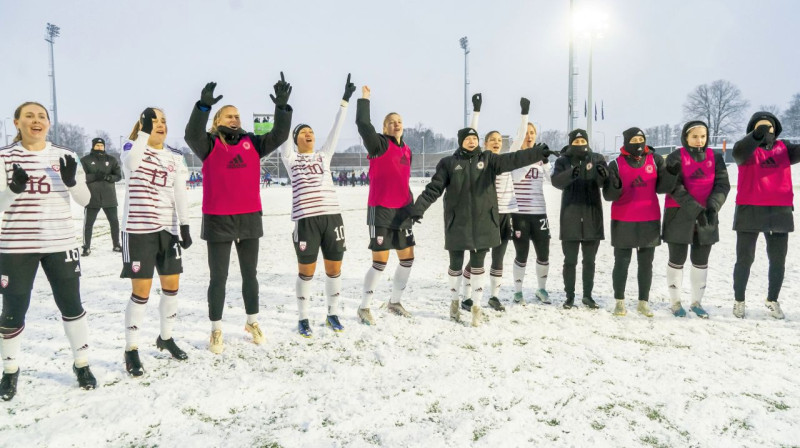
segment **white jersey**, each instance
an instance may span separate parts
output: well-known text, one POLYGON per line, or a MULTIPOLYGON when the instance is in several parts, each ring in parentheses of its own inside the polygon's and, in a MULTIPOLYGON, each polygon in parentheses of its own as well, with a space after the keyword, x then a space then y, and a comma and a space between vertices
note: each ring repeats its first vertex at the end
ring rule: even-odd
POLYGON ((291 218, 293 222, 308 217, 342 213, 332 179, 330 168, 331 158, 335 150, 346 113, 348 102, 342 101, 336 116, 334 125, 320 150, 315 152, 302 154, 298 152, 292 136, 281 146, 282 160, 289 174, 293 192, 293 201, 291 218))
POLYGON ((543 191, 543 184, 545 180, 550 181, 549 164, 545 165, 541 161, 534 164, 512 171, 512 176, 514 180, 514 189, 520 214, 533 214, 542 215, 546 214, 546 206, 543 191))
POLYGON ((179 235, 179 225, 188 223, 188 206, 186 194, 186 181, 188 177, 188 170, 183 155, 176 149, 166 146, 162 150, 147 146, 148 134, 139 131, 136 141, 125 143, 121 156, 122 168, 128 183, 125 197, 122 230, 129 233, 151 233, 165 230, 174 235, 179 235))
POLYGON ((66 148, 47 143, 42 151, 32 151, 25 149, 20 142, 0 149, 0 211, 4 212, 0 242, 0 253, 51 253, 75 250, 79 244, 71 210, 70 195, 80 206, 87 206, 91 196, 86 183, 86 178, 80 162, 76 154, 66 148), (60 159, 68 155, 77 161, 76 185, 69 188, 64 184, 60 175, 60 159), (19 194, 14 193, 7 187, 13 173, 13 164, 18 164, 29 176, 26 190, 19 194))

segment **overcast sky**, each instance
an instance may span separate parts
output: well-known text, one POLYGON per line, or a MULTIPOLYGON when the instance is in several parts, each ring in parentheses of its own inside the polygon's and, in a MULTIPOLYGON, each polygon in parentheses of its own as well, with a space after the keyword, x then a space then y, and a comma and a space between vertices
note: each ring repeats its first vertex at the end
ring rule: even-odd
MULTIPOLYGON (((365 83, 372 88, 373 121, 378 123, 389 110, 402 113, 406 127, 421 123, 451 137, 463 126, 463 94, 464 58, 458 38, 469 36, 470 93, 483 92, 484 98, 480 129, 514 133, 518 120, 520 95, 532 99, 532 120, 545 129, 566 129, 569 16, 569 0, 353 1, 248 0, 118 1, 0 0, 0 87, 0 118, 10 117, 19 103, 33 99, 50 107, 49 50, 44 38, 47 21, 62 28, 55 47, 59 121, 79 124, 91 134, 99 128, 114 136, 127 136, 140 111, 147 106, 164 107, 168 119, 170 144, 182 144, 183 128, 205 82, 216 81, 224 103, 238 106, 248 130, 252 113, 273 111, 268 95, 281 70, 292 85, 293 123, 309 123, 320 136, 328 133, 349 71, 358 87, 365 83)), ((726 78, 738 86, 751 104, 748 115, 763 104, 785 107, 792 95, 800 92, 799 1, 693 0, 575 0, 578 7, 590 5, 608 13, 609 32, 594 45, 594 98, 605 103, 606 120, 595 124, 595 149, 614 146, 614 135, 631 126, 643 127, 683 122, 682 103, 696 85, 726 78)), ((588 64, 585 41, 578 39, 578 100, 582 128, 588 64)), ((344 127, 340 150, 358 141, 354 124, 344 127)), ((355 106, 349 111, 348 122, 355 122, 355 106)))

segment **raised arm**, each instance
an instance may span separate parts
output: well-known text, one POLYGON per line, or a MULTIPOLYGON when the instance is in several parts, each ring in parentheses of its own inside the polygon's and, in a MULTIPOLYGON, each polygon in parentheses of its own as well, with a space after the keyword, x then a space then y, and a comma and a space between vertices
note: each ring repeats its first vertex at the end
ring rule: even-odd
POLYGON ((292 114, 292 107, 287 103, 292 90, 290 83, 286 82, 284 76, 283 72, 280 72, 281 78, 274 86, 275 95, 270 94, 270 97, 275 104, 275 120, 273 129, 269 133, 262 135, 253 135, 254 143, 261 158, 265 157, 274 151, 289 138, 292 114))
POLYGON ((482 94, 477 93, 472 96, 473 112, 470 125, 471 128, 477 131, 478 127, 480 111, 482 103, 482 94))
POLYGON ((74 154, 66 153, 60 160, 62 180, 67 187, 70 195, 73 200, 84 208, 88 204, 91 198, 91 194, 86 183, 86 176, 83 169, 82 164, 77 161, 74 154), (72 164, 74 164, 74 176, 70 173, 72 164), (70 179, 71 176, 75 179, 70 179))
POLYGON ((765 138, 770 126, 766 125, 760 125, 750 133, 734 144, 733 153, 734 161, 739 165, 743 165, 748 161, 764 138, 765 138))
POLYGON ((536 145, 532 148, 507 154, 494 155, 488 159, 492 164, 492 168, 496 174, 507 172, 539 162, 548 157, 551 153, 546 145, 536 145))
POLYGON ((368 86, 362 86, 362 98, 357 101, 356 122, 359 134, 363 142, 370 157, 376 157, 382 155, 388 148, 388 141, 379 134, 376 131, 370 120, 370 96, 371 92, 368 86))
POLYGON ((189 121, 186 126, 184 139, 189 147, 196 156, 202 160, 208 157, 213 147, 214 142, 214 138, 206 132, 205 127, 209 117, 212 106, 218 102, 223 96, 214 97, 215 82, 206 83, 206 85, 201 92, 201 98, 195 105, 192 110, 189 121))

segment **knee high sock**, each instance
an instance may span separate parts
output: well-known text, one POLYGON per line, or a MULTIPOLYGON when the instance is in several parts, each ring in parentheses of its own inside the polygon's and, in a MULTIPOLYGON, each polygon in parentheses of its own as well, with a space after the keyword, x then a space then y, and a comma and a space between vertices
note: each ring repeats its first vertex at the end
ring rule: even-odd
POLYGON ((382 273, 386 267, 386 263, 375 261, 374 260, 372 265, 368 270, 365 277, 363 288, 362 302, 360 308, 363 309, 368 309, 371 307, 372 299, 374 295, 374 291, 380 278, 382 273))
POLYGON ((701 267, 692 265, 690 276, 692 296, 693 303, 701 304, 706 288, 706 284, 708 271, 707 266, 701 267))
POLYGON ((327 300, 328 309, 327 314, 330 315, 338 315, 340 310, 339 302, 341 289, 341 278, 340 273, 333 276, 326 276, 325 285, 325 289, 327 300))
POLYGON ((675 306, 681 302, 681 292, 683 276, 683 266, 677 266, 672 263, 668 263, 666 275, 667 281, 668 293, 672 304, 675 306))
POLYGON ((460 291, 459 291, 462 278, 462 271, 456 271, 448 270, 448 282, 450 290, 450 300, 455 301, 459 300, 460 296, 460 291))
POLYGON ((13 329, 13 332, 0 335, 0 357, 2 357, 3 369, 4 373, 15 373, 19 369, 18 362, 18 358, 21 341, 21 334, 24 330, 24 326, 18 329, 13 329))
POLYGON ((410 274, 414 259, 413 257, 408 259, 400 259, 393 278, 393 285, 390 299, 391 303, 399 303, 403 292, 406 287, 410 274))
POLYGON ((513 266, 513 273, 515 292, 522 292, 525 273, 526 267, 526 263, 522 263, 515 259, 513 266))
POLYGON ((308 319, 308 314, 310 295, 311 282, 314 276, 306 276, 299 273, 296 283, 296 292, 299 316, 299 320, 308 319))
POLYGON ((544 260, 544 262, 537 260, 536 265, 536 271, 538 287, 540 289, 546 289, 546 285, 547 279, 549 272, 549 262, 544 260))
POLYGON ((177 319, 178 299, 178 290, 166 290, 162 288, 159 305, 160 323, 160 335, 163 340, 167 340, 172 338, 172 332, 174 324, 177 319))
POLYGON ((139 335, 139 331, 144 318, 148 297, 141 297, 131 294, 130 300, 128 301, 125 312, 125 321, 126 351, 134 350, 138 350, 139 335))
POLYGON ((489 275, 490 283, 490 297, 498 297, 502 279, 502 270, 490 269, 490 277, 489 275))
POLYGON ((460 294, 461 300, 467 300, 471 299, 472 295, 471 278, 471 271, 469 265, 463 271, 463 278, 460 285, 460 294))
POLYGON ((73 353, 74 364, 77 368, 88 366, 88 328, 86 314, 84 311, 80 316, 74 317, 70 317, 62 316, 62 321, 66 335, 73 353))
POLYGON ((480 306, 483 299, 483 290, 485 283, 485 272, 484 268, 471 268, 471 278, 472 294, 473 306, 480 306))

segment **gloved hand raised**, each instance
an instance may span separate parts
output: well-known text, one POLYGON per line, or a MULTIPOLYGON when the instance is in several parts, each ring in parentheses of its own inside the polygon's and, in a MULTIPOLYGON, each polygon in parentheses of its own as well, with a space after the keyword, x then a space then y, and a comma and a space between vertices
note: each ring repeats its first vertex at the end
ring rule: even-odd
POLYGON ((480 112, 480 111, 482 104, 482 95, 481 93, 477 93, 472 96, 472 100, 473 110, 475 112, 480 112))
POLYGON ((529 114, 530 106, 530 100, 526 98, 522 97, 520 100, 521 112, 522 115, 527 115, 529 114))
POLYGON ((17 194, 22 193, 27 187, 29 176, 26 172, 21 166, 17 164, 13 164, 12 167, 13 170, 10 183, 9 184, 9 189, 13 192, 17 194))
POLYGON ((287 82, 285 80, 283 72, 280 72, 281 80, 277 82, 274 86, 275 95, 270 94, 271 99, 278 107, 286 106, 292 89, 291 85, 287 82))
POLYGON ((752 135, 754 139, 758 140, 762 140, 769 132, 769 130, 771 126, 766 124, 761 124, 763 125, 759 125, 753 132, 752 135))
POLYGON ((350 99, 353 93, 355 92, 356 88, 355 84, 351 82, 351 74, 348 74, 348 75, 345 87, 343 98, 344 101, 349 102, 350 99))
POLYGON ((60 168, 59 172, 63 182, 68 187, 72 187, 76 185, 77 161, 73 157, 69 155, 65 155, 64 158, 59 159, 60 168))
POLYGON ((153 121, 157 118, 155 110, 152 108, 146 108, 140 116, 140 130, 147 134, 151 134, 153 127, 153 121))

